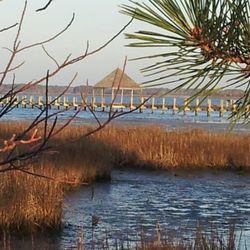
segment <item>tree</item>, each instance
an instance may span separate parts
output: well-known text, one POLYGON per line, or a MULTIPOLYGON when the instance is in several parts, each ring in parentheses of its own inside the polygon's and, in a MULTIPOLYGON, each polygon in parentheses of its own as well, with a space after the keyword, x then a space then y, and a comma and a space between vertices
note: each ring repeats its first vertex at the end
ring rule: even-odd
POLYGON ((185 88, 194 88, 198 90, 196 94, 189 99, 189 102, 199 95, 201 95, 205 98, 216 91, 229 87, 244 88, 244 93, 236 102, 237 107, 236 112, 232 112, 230 116, 232 122, 236 122, 243 118, 244 123, 250 123, 250 9, 250 0, 149 0, 142 3, 132 0, 130 5, 123 5, 121 12, 153 27, 148 30, 141 30, 133 34, 126 34, 126 38, 136 40, 128 45, 134 47, 155 47, 163 49, 157 54, 146 56, 138 59, 147 59, 156 61, 141 70, 154 78, 144 83, 147 85, 154 86, 170 83, 176 83, 176 89, 185 88), (222 81, 225 86, 221 86, 222 81), (173 79, 177 74, 177 78, 173 79))
MULTIPOLYGON (((72 79, 64 91, 60 93, 52 100, 48 100, 49 90, 49 80, 71 65, 75 64, 86 59, 90 56, 97 53, 111 43, 116 37, 120 35, 131 22, 130 21, 105 43, 96 49, 90 50, 88 42, 85 51, 74 57, 70 54, 61 62, 52 56, 47 50, 45 46, 62 35, 73 24, 75 17, 74 13, 68 24, 60 31, 47 39, 23 46, 20 39, 23 27, 23 23, 27 10, 27 1, 25 1, 22 13, 18 22, 7 27, 0 29, 1 34, 10 30, 16 29, 15 35, 12 46, 6 49, 11 53, 6 63, 0 73, 0 86, 9 83, 10 76, 12 76, 12 88, 6 93, 1 93, 0 102, 4 103, 0 110, 0 120, 23 100, 17 101, 17 95, 41 83, 45 83, 45 101, 42 107, 35 107, 39 111, 37 117, 33 119, 24 131, 18 131, 9 138, 0 138, 0 173, 15 170, 21 171, 26 173, 35 174, 29 172, 27 168, 31 161, 35 159, 45 152, 51 149, 50 140, 72 122, 72 121, 82 109, 81 105, 72 117, 67 120, 62 124, 58 125, 58 115, 66 110, 49 112, 49 107, 59 99, 63 95, 64 95, 76 78, 77 73, 72 79), (23 66, 24 62, 17 64, 15 60, 18 55, 25 51, 30 50, 40 47, 54 64, 54 68, 48 70, 38 79, 28 81, 20 86, 15 83, 15 71, 23 66)), ((85 104, 92 114, 98 124, 83 136, 88 136, 103 128, 114 119, 124 114, 132 112, 138 108, 127 112, 121 113, 112 110, 112 106, 113 100, 111 104, 107 119, 103 122, 98 119, 90 105, 85 104)), ((53 1, 49 0, 47 4, 36 11, 45 11, 53 1)), ((125 60, 123 73, 126 65, 126 60, 125 60)), ((82 93, 82 102, 85 99, 82 93)), ((122 75, 119 81, 122 82, 122 75)))

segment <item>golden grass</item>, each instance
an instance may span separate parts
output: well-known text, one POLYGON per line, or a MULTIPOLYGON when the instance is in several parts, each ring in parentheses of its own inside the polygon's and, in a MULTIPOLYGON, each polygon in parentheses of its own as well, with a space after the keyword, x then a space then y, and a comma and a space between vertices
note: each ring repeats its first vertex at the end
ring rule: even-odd
POLYGON ((62 187, 56 183, 51 181, 38 178, 16 171, 3 174, 0 175, 0 227, 1 231, 12 232, 29 232, 39 230, 51 229, 55 230, 60 228, 61 224, 63 197, 62 187))
MULTIPOLYGON (((54 139, 51 143, 55 145, 67 143, 55 148, 52 152, 46 153, 34 162, 32 162, 28 170, 34 173, 54 178, 57 181, 37 177, 17 171, 0 174, 0 229, 7 231, 21 233, 26 232, 51 229, 55 230, 59 229, 61 225, 63 201, 63 191, 69 187, 88 183, 99 178, 109 178, 111 170, 111 161, 104 147, 101 143, 95 143, 90 139, 81 140, 74 144, 65 142, 76 138, 77 133, 72 132, 69 128, 62 134, 54 139)), ((12 134, 25 128, 26 124, 1 124, 0 129, 0 138, 10 138, 12 134)))
MULTIPOLYGON (((167 132, 162 128, 157 126, 119 127, 108 127, 102 130, 88 138, 83 138, 86 131, 90 129, 75 125, 68 127, 60 134, 55 137, 50 143, 56 147, 52 152, 44 154, 39 160, 32 164, 31 171, 54 178, 58 181, 52 181, 16 172, 5 173, 0 175, 0 228, 14 231, 33 230, 47 228, 59 228, 61 224, 63 188, 67 184, 76 186, 84 183, 88 183, 100 178, 110 178, 111 167, 120 167, 162 169, 202 169, 206 168, 221 169, 250 170, 250 134, 209 133, 199 130, 167 132)), ((9 138, 12 134, 25 128, 26 124, 1 123, 0 128, 0 139, 9 138)))
POLYGON ((162 128, 155 126, 150 126, 146 127, 112 128, 105 129, 94 136, 97 138, 120 150, 115 158, 117 165, 134 167, 132 166, 147 166, 152 168, 171 169, 181 168, 196 169, 208 168, 219 169, 239 169, 250 170, 250 135, 244 134, 214 133, 210 133, 199 130, 184 130, 173 132, 167 132, 162 128))

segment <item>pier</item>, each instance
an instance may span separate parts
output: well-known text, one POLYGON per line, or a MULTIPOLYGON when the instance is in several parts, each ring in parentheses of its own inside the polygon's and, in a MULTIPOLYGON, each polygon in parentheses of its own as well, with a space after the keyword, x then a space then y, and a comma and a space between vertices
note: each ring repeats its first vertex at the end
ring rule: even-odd
MULTIPOLYGON (((195 116, 198 116, 201 112, 204 117, 204 111, 208 117, 215 113, 220 117, 223 117, 226 112, 237 112, 238 107, 236 101, 229 98, 207 97, 204 101, 204 97, 197 98, 191 102, 189 102, 191 96, 187 96, 175 94, 155 94, 149 98, 143 91, 143 88, 126 74, 121 69, 117 68, 93 86, 91 94, 82 92, 77 94, 66 94, 62 96, 48 96, 47 101, 48 107, 51 109, 72 109, 76 110, 81 109, 85 111, 90 108, 95 111, 109 112, 111 110, 121 112, 131 110, 135 110, 140 113, 147 112, 155 112, 163 114, 167 112, 170 114, 186 114, 193 112, 195 116)), ((14 107, 21 108, 38 108, 42 109, 46 104, 46 100, 45 96, 30 94, 22 94, 15 96, 15 99, 9 97, 7 98, 1 98, 0 105, 3 107, 10 104, 14 107)), ((250 112, 250 104, 246 108, 246 113, 250 112)))
MULTIPOLYGON (((63 96, 58 99, 49 95, 48 100, 48 105, 50 109, 72 109, 76 110, 81 109, 86 111, 88 107, 95 111, 108 112, 111 107, 114 112, 116 110, 120 112, 137 109, 137 112, 141 113, 146 111, 164 113, 167 111, 173 114, 181 113, 185 115, 188 112, 193 112, 197 117, 200 113, 205 111, 208 118, 212 113, 216 112, 219 117, 223 117, 225 112, 236 112, 237 106, 234 100, 216 99, 216 104, 213 103, 214 99, 207 99, 201 103, 199 99, 195 99, 190 105, 185 98, 169 96, 162 97, 152 96, 146 103, 145 101, 148 97, 129 95, 131 96, 117 95, 113 103, 114 98, 113 94, 109 95, 103 95, 99 96, 94 94, 83 98, 80 96, 63 96)), ((12 106, 16 108, 43 108, 46 104, 45 97, 32 95, 30 96, 24 95, 22 96, 17 96, 12 106)), ((6 98, 0 102, 2 107, 9 104, 11 98, 6 98)), ((250 112, 250 104, 247 107, 247 112, 250 112)))

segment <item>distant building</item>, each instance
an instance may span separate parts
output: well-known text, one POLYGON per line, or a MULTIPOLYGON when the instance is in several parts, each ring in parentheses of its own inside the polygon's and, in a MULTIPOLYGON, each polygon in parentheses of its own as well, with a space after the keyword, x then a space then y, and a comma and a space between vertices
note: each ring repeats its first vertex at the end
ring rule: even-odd
POLYGON ((129 95, 130 95, 130 101, 131 99, 130 106, 132 109, 133 105, 133 98, 135 90, 141 94, 142 89, 138 83, 137 83, 124 72, 119 68, 117 68, 117 69, 113 71, 100 81, 94 85, 93 90, 93 98, 94 98, 97 91, 101 91, 102 104, 103 103, 104 103, 105 94, 111 94, 112 101, 118 94, 121 98, 120 101, 120 106, 124 105, 123 104, 123 98, 124 94, 129 95))

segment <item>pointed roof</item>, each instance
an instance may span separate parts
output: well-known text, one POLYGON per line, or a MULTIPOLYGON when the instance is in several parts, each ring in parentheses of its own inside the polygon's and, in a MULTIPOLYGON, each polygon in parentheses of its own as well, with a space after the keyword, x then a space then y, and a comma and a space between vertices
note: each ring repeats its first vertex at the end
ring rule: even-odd
POLYGON ((119 68, 117 68, 117 69, 113 71, 102 80, 100 81, 95 85, 94 84, 94 88, 112 88, 117 89, 119 84, 120 84, 120 89, 140 89, 142 88, 138 84, 119 68))

